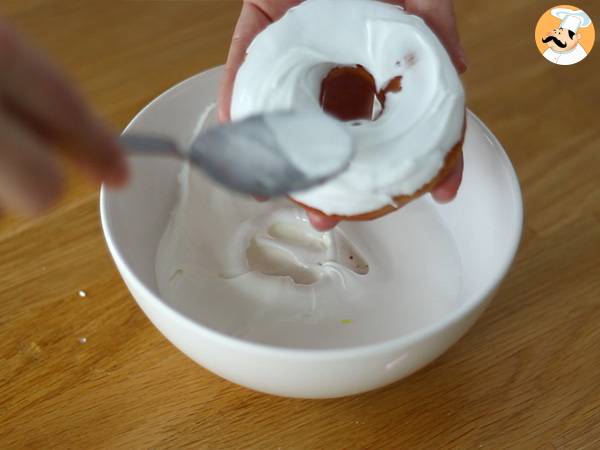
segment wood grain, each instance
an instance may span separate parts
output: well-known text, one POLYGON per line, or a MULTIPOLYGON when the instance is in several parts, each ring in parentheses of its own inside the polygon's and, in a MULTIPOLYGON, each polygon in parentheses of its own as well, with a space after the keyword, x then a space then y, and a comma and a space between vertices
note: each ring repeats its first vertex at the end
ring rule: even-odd
MULTIPOLYGON (((385 389, 355 397, 324 401, 289 400, 255 393, 221 380, 190 361, 160 336, 131 299, 107 254, 99 226, 97 189, 70 170, 66 199, 48 215, 31 220, 5 216, 0 224, 0 448, 155 448, 252 448, 291 449, 379 448, 438 449, 443 448, 600 449, 600 129, 598 118, 600 99, 600 45, 584 62, 572 67, 552 66, 539 55, 533 41, 534 26, 541 13, 553 4, 546 1, 505 0, 501 2, 456 0, 462 36, 470 57, 470 68, 464 78, 471 108, 493 129, 510 154, 522 182, 526 206, 525 234, 516 262, 491 307, 466 337, 430 366, 411 377, 385 389), (81 288, 89 294, 84 300, 76 294, 81 288)), ((149 100, 180 80, 224 61, 239 1, 2 0, 0 12, 63 65, 104 118, 120 129, 149 100)), ((600 23, 600 3, 581 0, 577 4, 600 23)))

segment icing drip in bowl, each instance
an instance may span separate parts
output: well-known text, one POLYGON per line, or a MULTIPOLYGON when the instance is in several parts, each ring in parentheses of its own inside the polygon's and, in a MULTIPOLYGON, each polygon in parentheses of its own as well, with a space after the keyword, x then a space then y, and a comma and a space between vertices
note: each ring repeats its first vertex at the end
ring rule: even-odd
POLYGON ((368 264, 360 253, 338 229, 327 233, 316 232, 296 211, 288 209, 279 210, 276 215, 282 217, 287 216, 288 221, 274 221, 267 219, 265 225, 261 227, 251 239, 246 251, 247 262, 249 270, 273 276, 288 276, 297 284, 311 285, 317 283, 323 276, 327 276, 327 270, 341 270, 345 268, 361 275, 368 273, 368 264), (296 220, 288 220, 295 216, 296 220))
POLYGON ((221 189, 198 173, 184 169, 179 199, 157 249, 156 276, 159 292, 166 302, 192 319, 220 332, 252 341, 284 346, 308 348, 336 348, 377 342, 416 330, 439 319, 457 306, 460 289, 460 265, 453 240, 428 202, 418 202, 408 207, 401 220, 386 219, 365 223, 343 224, 331 232, 321 233, 312 230, 303 210, 284 200, 259 203, 249 198, 239 197, 221 189))
MULTIPOLYGON (((284 199, 262 203, 224 190, 188 166, 183 166, 176 203, 157 249, 155 266, 158 290, 165 301, 188 317, 216 331, 255 342, 298 348, 339 348, 377 342, 408 333, 435 321, 456 307, 460 290, 460 263, 452 237, 429 202, 419 201, 406 207, 401 220, 390 217, 367 223, 344 223, 331 232, 321 233, 311 228, 304 211, 284 199)), ((208 123, 215 123, 214 113, 208 123)))

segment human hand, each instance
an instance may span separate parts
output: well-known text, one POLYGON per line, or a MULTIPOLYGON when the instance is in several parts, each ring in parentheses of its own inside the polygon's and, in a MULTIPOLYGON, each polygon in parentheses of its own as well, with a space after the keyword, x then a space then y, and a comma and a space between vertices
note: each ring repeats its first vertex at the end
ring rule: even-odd
MULTIPOLYGON (((303 0, 244 0, 241 13, 235 29, 219 93, 219 118, 222 123, 230 120, 231 95, 236 74, 244 59, 248 47, 254 38, 258 34, 270 24, 283 16, 288 9, 299 4, 303 0)), ((402 5, 407 12, 422 17, 436 34, 445 46, 455 66, 460 73, 464 72, 467 67, 466 55, 460 41, 457 29, 452 0, 385 0, 389 3, 402 5)), ((433 189, 432 196, 439 202, 449 202, 455 197, 462 179, 463 161, 462 154, 447 177, 433 189)), ((324 215, 309 211, 308 216, 313 226, 319 230, 327 230, 336 226, 338 222, 324 215)))
POLYGON ((7 24, 0 20, 0 206, 26 214, 35 214, 49 207, 57 198, 61 191, 62 179, 54 152, 58 151, 72 160, 94 181, 103 181, 111 185, 122 185, 127 179, 127 166, 116 139, 89 110, 80 96, 51 62, 39 52, 32 48, 7 24))

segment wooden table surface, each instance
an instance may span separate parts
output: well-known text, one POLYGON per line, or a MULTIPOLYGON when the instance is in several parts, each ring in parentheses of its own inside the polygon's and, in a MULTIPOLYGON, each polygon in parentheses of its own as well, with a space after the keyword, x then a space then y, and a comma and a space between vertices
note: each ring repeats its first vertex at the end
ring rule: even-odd
MULTIPOLYGON (((553 66, 538 54, 532 37, 536 20, 552 2, 512 0, 497 2, 457 0, 460 29, 471 60, 465 79, 470 107, 488 124, 508 150, 522 182, 526 207, 524 238, 517 259, 494 302, 466 337, 426 369, 387 388, 355 397, 321 401, 282 399, 253 392, 219 379, 187 358, 164 339, 133 302, 111 261, 99 225, 97 189, 70 170, 66 197, 51 213, 33 220, 5 217, 0 220, 0 448, 74 448, 282 448, 376 448, 381 449, 500 448, 600 448, 600 110, 600 44, 584 63, 571 67, 553 66), (78 297, 79 289, 87 291, 87 298, 78 297)), ((178 81, 223 62, 240 3, 236 1, 1 0, 0 11, 64 66, 100 113, 117 128, 123 127, 148 101, 178 81)), ((600 3, 582 0, 576 3, 600 23, 600 3)))

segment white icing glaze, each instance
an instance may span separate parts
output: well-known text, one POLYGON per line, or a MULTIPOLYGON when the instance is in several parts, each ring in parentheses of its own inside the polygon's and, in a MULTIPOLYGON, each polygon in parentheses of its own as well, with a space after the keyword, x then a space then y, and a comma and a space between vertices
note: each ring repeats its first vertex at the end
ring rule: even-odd
MULTIPOLYGON (((189 317, 222 332, 257 342, 313 348, 336 348, 382 341, 417 329, 438 320, 456 307, 460 285, 460 263, 451 237, 427 202, 416 202, 408 207, 401 220, 386 219, 365 223, 346 223, 327 233, 319 233, 311 227, 303 210, 285 199, 259 203, 248 197, 236 195, 222 188, 186 164, 181 171, 178 199, 157 249, 156 264, 156 281, 162 298, 189 317)), ((206 128, 217 123, 213 107, 202 116, 206 128)), ((189 141, 204 128, 198 126, 189 141)))
POLYGON ((231 116, 234 121, 255 114, 280 110, 320 111, 319 98, 322 81, 331 69, 338 66, 362 65, 373 75, 379 91, 394 77, 402 76, 402 90, 397 93, 388 93, 384 113, 375 121, 362 121, 360 126, 345 124, 354 139, 357 155, 347 171, 323 185, 292 196, 295 200, 329 214, 354 215, 374 211, 393 203, 393 196, 412 194, 435 176, 441 168, 446 154, 461 138, 464 120, 464 91, 457 73, 447 53, 435 35, 419 17, 407 14, 399 7, 373 0, 306 0, 257 36, 248 50, 247 56, 236 77, 232 99, 231 116))
MULTIPOLYGON (((290 318, 314 311, 314 302, 345 293, 349 297, 357 295, 364 298, 368 297, 369 286, 378 285, 379 281, 367 274, 366 260, 340 229, 325 233, 316 232, 309 223, 303 210, 283 199, 260 203, 244 196, 238 196, 216 185, 186 164, 180 176, 181 194, 158 248, 156 263, 157 280, 161 294, 166 300, 176 305, 205 296, 214 300, 207 313, 220 302, 237 305, 234 309, 247 312, 249 308, 257 308, 256 314, 270 305, 277 305, 277 313, 290 318)), ((352 239, 361 243, 360 236, 352 239)))
MULTIPOLYGON (((367 262, 340 229, 325 233, 318 232, 311 227, 303 210, 283 199, 260 203, 246 197, 236 195, 216 185, 185 162, 179 177, 180 195, 157 251, 156 270, 159 287, 163 295, 169 300, 194 298, 196 286, 214 296, 236 300, 245 295, 266 301, 283 297, 287 302, 297 302, 301 305, 318 290, 322 296, 332 295, 350 286, 355 290, 361 291, 359 279, 368 273, 367 262)), ((203 114, 189 141, 204 130, 216 124, 215 108, 213 104, 203 114)))

